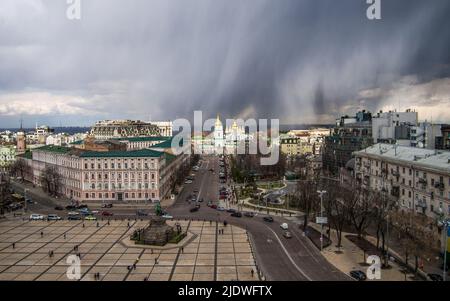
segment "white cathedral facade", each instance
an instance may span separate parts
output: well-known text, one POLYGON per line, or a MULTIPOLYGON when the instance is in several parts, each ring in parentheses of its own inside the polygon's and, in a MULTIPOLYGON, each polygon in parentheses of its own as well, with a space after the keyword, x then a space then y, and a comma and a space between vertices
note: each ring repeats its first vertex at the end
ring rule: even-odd
POLYGON ((243 146, 245 151, 245 142, 249 140, 252 136, 246 133, 244 126, 239 126, 235 120, 233 120, 233 123, 224 129, 223 125, 218 115, 214 127, 213 137, 215 153, 218 154, 228 153, 229 154, 233 154, 237 152, 239 145, 243 146))

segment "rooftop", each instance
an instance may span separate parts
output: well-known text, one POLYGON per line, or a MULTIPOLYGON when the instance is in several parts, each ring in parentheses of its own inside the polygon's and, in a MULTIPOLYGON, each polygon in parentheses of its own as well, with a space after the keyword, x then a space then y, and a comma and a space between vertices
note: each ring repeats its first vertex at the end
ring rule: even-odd
POLYGON ((354 152, 354 154, 367 155, 382 158, 400 161, 404 163, 417 165, 443 171, 450 174, 450 151, 434 150, 411 147, 403 146, 397 146, 390 144, 379 143, 369 147, 360 151, 354 152))
POLYGON ((49 145, 38 148, 32 151, 40 151, 53 152, 63 154, 70 153, 76 156, 84 158, 96 158, 119 157, 147 157, 158 158, 164 155, 164 153, 159 151, 147 149, 136 150, 132 151, 109 151, 105 152, 87 151, 78 150, 73 148, 57 146, 49 145))

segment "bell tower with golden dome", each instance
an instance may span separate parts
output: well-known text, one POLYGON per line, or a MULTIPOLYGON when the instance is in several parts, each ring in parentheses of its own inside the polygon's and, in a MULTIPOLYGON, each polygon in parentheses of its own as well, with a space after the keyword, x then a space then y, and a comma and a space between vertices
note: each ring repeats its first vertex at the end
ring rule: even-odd
POLYGON ((214 144, 217 150, 224 147, 224 135, 222 121, 221 123, 220 118, 218 114, 217 117, 214 127, 214 144))

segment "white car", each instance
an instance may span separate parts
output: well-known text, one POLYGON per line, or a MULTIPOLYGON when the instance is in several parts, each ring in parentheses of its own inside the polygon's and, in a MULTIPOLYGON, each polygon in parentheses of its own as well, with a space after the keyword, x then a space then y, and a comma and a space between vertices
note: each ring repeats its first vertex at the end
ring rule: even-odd
POLYGON ((183 183, 188 184, 192 184, 193 182, 191 180, 187 180, 183 183))
POLYGON ((32 220, 44 220, 44 216, 39 214, 31 214, 29 219, 32 220))
POLYGON ((173 216, 172 216, 168 214, 164 214, 163 216, 162 214, 162 218, 169 219, 173 219, 173 216))
POLYGON ((288 224, 286 223, 284 223, 279 226, 284 230, 288 230, 288 224))

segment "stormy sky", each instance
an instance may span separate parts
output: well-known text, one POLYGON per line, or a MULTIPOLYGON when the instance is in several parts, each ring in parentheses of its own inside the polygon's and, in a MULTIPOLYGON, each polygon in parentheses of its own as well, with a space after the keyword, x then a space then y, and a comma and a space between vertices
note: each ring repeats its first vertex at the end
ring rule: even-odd
POLYGON ((213 117, 218 113, 225 117, 258 118, 279 118, 282 124, 331 122, 341 114, 351 114, 359 109, 380 110, 413 108, 419 111, 419 118, 450 123, 450 0, 382 0, 381 20, 371 21, 366 18, 367 0, 81 0, 81 21, 71 21, 66 18, 67 0, 0 0, 0 127, 16 127, 23 116, 25 126, 33 126, 37 123, 55 125, 91 125, 95 120, 118 118, 163 120, 183 117, 191 119, 195 110, 203 110, 205 117, 213 117))

